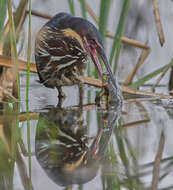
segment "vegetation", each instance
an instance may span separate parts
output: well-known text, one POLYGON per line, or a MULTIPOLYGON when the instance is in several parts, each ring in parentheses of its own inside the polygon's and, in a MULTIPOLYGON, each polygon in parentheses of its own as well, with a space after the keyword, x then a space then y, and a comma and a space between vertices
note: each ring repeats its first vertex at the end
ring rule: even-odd
MULTIPOLYGON (((155 100, 155 97, 160 98, 172 98, 171 91, 169 95, 155 93, 155 89, 159 84, 162 78, 170 71, 169 90, 173 90, 173 58, 170 56, 170 63, 164 63, 163 67, 157 68, 140 78, 136 77, 136 73, 140 70, 142 64, 144 63, 151 51, 150 44, 144 44, 135 40, 123 36, 123 32, 126 25, 126 20, 131 4, 131 0, 123 0, 121 7, 118 24, 113 35, 109 30, 109 20, 111 19, 110 10, 114 0, 100 0, 98 4, 100 5, 98 14, 95 13, 87 0, 67 0, 69 11, 72 15, 76 15, 77 9, 75 4, 79 3, 81 12, 81 17, 86 18, 92 17, 101 35, 106 48, 110 44, 110 54, 108 58, 115 76, 117 74, 118 66, 122 64, 119 61, 119 56, 122 49, 122 44, 127 44, 136 48, 142 49, 141 55, 131 72, 127 73, 126 79, 120 83, 122 83, 121 87, 124 94, 129 94, 135 97, 125 101, 134 101, 136 107, 139 112, 142 110, 142 114, 140 116, 141 120, 126 122, 125 116, 122 116, 118 124, 114 126, 113 137, 107 147, 107 150, 103 162, 108 163, 112 171, 107 172, 107 165, 103 165, 101 169, 101 175, 102 187, 104 190, 119 189, 123 187, 127 189, 146 189, 150 188, 154 190, 158 188, 158 184, 170 173, 162 171, 162 176, 159 177, 159 170, 161 164, 167 169, 172 163, 173 157, 170 157, 162 159, 162 155, 165 141, 165 136, 162 130, 159 140, 158 151, 153 162, 143 165, 137 163, 136 153, 133 149, 130 141, 124 129, 132 126, 148 124, 151 120, 145 107, 139 102, 136 103, 136 96, 141 96, 147 99, 149 97, 155 100), (158 77, 157 82, 150 85, 152 92, 143 91, 138 89, 155 77, 158 77), (144 184, 140 178, 150 175, 153 172, 151 184, 144 184), (123 175, 116 172, 120 170, 118 162, 122 164, 124 171, 123 175), (115 152, 114 141, 116 142, 117 149, 115 152), (143 169, 148 169, 144 173, 143 169)), ((32 16, 35 16, 50 20, 51 16, 31 9, 31 0, 20 0, 18 6, 14 8, 12 0, 0 0, 0 108, 0 134, 0 152, 3 156, 1 157, 0 164, 0 189, 13 190, 13 177, 16 163, 18 167, 21 179, 23 183, 24 189, 30 190, 33 189, 32 184, 32 164, 31 141, 30 120, 38 120, 40 113, 31 113, 29 108, 30 102, 29 96, 30 88, 30 80, 32 73, 36 72, 35 64, 31 62, 31 53, 32 51, 31 42, 34 38, 32 35, 32 16), (21 114, 20 101, 21 96, 20 87, 20 77, 21 73, 26 75, 26 112, 21 114), (27 149, 25 146, 21 134, 22 128, 20 123, 27 122, 27 149), (23 61, 18 58, 23 48, 24 42, 23 38, 27 38, 27 58, 23 61), (26 21, 28 29, 28 36, 26 37, 22 31, 26 21), (28 168, 26 168, 23 155, 28 158, 28 168), (12 86, 9 90, 7 82, 11 82, 12 86), (7 171, 6 175, 3 175, 4 171, 7 171), (27 72, 18 72, 22 70, 27 72)), ((157 0, 153 0, 152 3, 158 38, 161 46, 163 46, 165 40, 162 23, 160 17, 159 8, 157 0)), ((101 81, 92 79, 97 78, 97 74, 93 66, 89 63, 88 68, 88 76, 91 78, 86 78, 86 83, 97 87, 101 86, 101 81)), ((97 112, 97 116, 98 129, 105 120, 101 116, 100 112, 97 112)), ((90 112, 87 112, 87 124, 91 130, 92 126, 90 112)), ((173 118, 172 113, 165 109, 171 119, 173 118)), ((85 185, 79 185, 77 189, 83 189, 85 185)), ((172 189, 172 187, 165 187, 165 189, 172 189)), ((91 96, 89 92, 88 96, 90 100, 91 96)))

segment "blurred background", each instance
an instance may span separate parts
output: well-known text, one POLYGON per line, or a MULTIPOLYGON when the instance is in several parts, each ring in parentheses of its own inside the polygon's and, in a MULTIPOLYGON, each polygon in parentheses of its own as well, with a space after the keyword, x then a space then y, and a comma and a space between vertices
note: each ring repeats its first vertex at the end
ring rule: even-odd
MULTIPOLYGON (((12 94, 13 84, 13 71, 6 67, 1 66, 7 64, 11 56, 14 60, 15 55, 8 32, 12 30, 7 23, 10 16, 9 11, 9 1, 12 8, 16 33, 15 37, 17 50, 17 55, 18 59, 25 61, 25 71, 20 72, 20 97, 21 95, 20 107, 16 115, 16 109, 14 105, 1 99, 1 92, 0 95, 1 105, 0 126, 0 152, 1 156, 0 167, 0 190, 13 190, 33 189, 37 190, 58 189, 77 189, 79 190, 91 188, 95 190, 98 189, 111 190, 115 189, 130 190, 156 189, 163 190, 173 189, 173 175, 172 171, 173 165, 172 135, 173 129, 173 114, 172 101, 170 97, 163 101, 160 99, 156 101, 132 102, 125 101, 122 115, 118 124, 117 121, 112 125, 113 129, 111 137, 105 137, 109 139, 103 161, 99 163, 95 176, 85 184, 70 185, 66 187, 62 187, 56 184, 45 171, 36 155, 36 134, 39 128, 39 124, 44 115, 45 107, 56 106, 58 101, 56 89, 48 89, 37 82, 38 78, 36 73, 30 73, 29 92, 29 108, 27 111, 26 94, 27 83, 26 66, 27 59, 35 63, 34 53, 35 39, 36 35, 42 26, 53 16, 60 12, 66 12, 71 13, 76 16, 83 17, 92 22, 99 30, 103 39, 107 56, 115 75, 118 76, 118 80, 120 84, 125 84, 129 87, 136 89, 148 90, 153 93, 161 93, 169 95, 169 91, 172 90, 173 76, 172 68, 173 44, 173 37, 172 33, 173 25, 173 1, 169 0, 165 1, 159 1, 160 20, 156 23, 154 15, 154 0, 99 0, 31 0, 31 25, 30 38, 28 38, 29 9, 27 0, 0 0, 1 16, 0 30, 1 34, 0 53, 0 86, 12 94), (157 27, 158 22, 161 23, 164 36, 164 41, 160 42, 157 27), (30 117, 29 127, 25 117, 22 122, 21 117, 28 112, 35 115, 30 117), (28 53, 28 42, 32 44, 28 53), (139 61, 143 55, 144 62, 139 61), (18 123, 16 128, 15 124, 17 119, 18 123), (26 150, 21 150, 23 145, 26 150), (127 79, 131 76, 131 81, 127 79), (161 75, 159 82, 157 81, 161 75), (18 115, 18 119, 14 118, 18 115)), ((96 108, 82 111, 84 121, 88 127, 86 135, 92 138, 97 136, 100 127, 104 122, 101 111, 96 108)), ((64 87, 64 91, 67 95, 64 104, 66 106, 72 106, 77 104, 77 87, 64 87)), ((88 96, 90 96, 90 102, 94 102, 95 95, 98 89, 86 85, 84 101, 88 104, 88 96)), ((87 75, 96 78, 94 67, 89 63, 87 75)), ((108 112, 110 118, 113 116, 108 112)), ((4 92, 7 96, 11 96, 4 92)))
MULTIPOLYGON (((147 45, 151 48, 151 52, 143 65, 136 75, 142 77, 156 68, 158 68, 168 63, 172 55, 172 24, 173 11, 172 13, 173 6, 172 1, 165 1, 167 2, 159 1, 159 5, 161 18, 165 37, 165 42, 162 48, 157 34, 157 30, 154 18, 153 10, 152 1, 148 0, 131 0, 130 5, 125 23, 125 27, 123 32, 123 36, 136 40, 142 43, 147 45)), ((130 46, 123 43, 122 47, 119 60, 119 67, 118 71, 121 80, 124 80, 128 73, 132 70, 134 66, 137 62, 141 53, 141 49, 130 46)), ((60 12, 70 12, 69 7, 68 1, 56 1, 52 0, 48 1, 42 1, 32 1, 32 9, 37 11, 48 15, 53 16, 60 12)), ((110 33, 115 34, 116 29, 117 29, 121 11, 122 9, 123 1, 119 0, 112 0, 108 15, 107 24, 107 29, 110 33)), ((40 29, 48 20, 36 16, 32 16, 32 48, 32 61, 34 61, 34 42, 35 36, 40 29)), ((91 7, 95 14, 99 17, 100 11, 100 1, 95 0, 91 1, 87 1, 88 5, 91 7)), ((74 1, 75 11, 75 16, 82 16, 81 5, 79 0, 74 1)), ((111 50, 112 44, 112 39, 106 38, 105 43, 106 52, 109 58, 111 50)), ((20 57, 26 60, 27 56, 27 38, 25 38, 24 48, 22 50, 20 57)), ((88 12, 86 15, 87 19, 97 26, 97 25, 88 12)), ((24 30, 25 35, 27 36, 28 18, 26 18, 24 30)), ((20 1, 14 1, 14 5, 16 8, 20 1)), ((167 82, 169 75, 164 78, 163 83, 167 82)))

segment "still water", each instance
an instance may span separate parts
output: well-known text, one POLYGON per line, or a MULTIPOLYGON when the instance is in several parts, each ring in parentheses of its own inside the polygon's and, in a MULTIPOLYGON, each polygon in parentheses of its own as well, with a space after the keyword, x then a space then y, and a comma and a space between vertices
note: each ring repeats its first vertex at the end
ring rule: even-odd
POLYGON ((83 190, 89 189, 98 190, 110 190, 119 189, 124 190, 169 189, 173 189, 173 140, 172 136, 173 132, 173 110, 171 101, 166 100, 148 101, 134 101, 130 102, 126 99, 123 106, 122 111, 116 109, 112 110, 107 110, 94 105, 94 100, 96 92, 101 90, 93 87, 85 87, 85 93, 84 102, 82 107, 78 107, 78 93, 76 87, 65 88, 63 89, 67 96, 61 108, 57 107, 58 99, 56 90, 48 89, 31 81, 29 109, 28 115, 26 114, 25 93, 26 89, 23 85, 21 90, 22 100, 20 103, 6 104, 1 105, 0 126, 0 190, 48 190, 66 189, 83 190))

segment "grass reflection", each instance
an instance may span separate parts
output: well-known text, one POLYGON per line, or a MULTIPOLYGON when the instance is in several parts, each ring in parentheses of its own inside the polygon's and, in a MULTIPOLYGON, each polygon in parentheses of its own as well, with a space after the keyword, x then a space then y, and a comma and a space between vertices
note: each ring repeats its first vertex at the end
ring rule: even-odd
POLYGON ((14 188, 13 186, 14 182, 15 166, 16 164, 18 167, 19 174, 21 178, 21 181, 25 190, 31 190, 30 181, 28 177, 27 170, 27 169, 24 162, 22 157, 20 143, 22 139, 21 138, 21 134, 19 126, 19 113, 20 107, 19 103, 16 103, 12 104, 4 104, 3 107, 2 112, 3 114, 0 123, 0 160, 1 158, 0 164, 1 182, 0 181, 1 187, 1 189, 7 190, 11 190, 14 188))

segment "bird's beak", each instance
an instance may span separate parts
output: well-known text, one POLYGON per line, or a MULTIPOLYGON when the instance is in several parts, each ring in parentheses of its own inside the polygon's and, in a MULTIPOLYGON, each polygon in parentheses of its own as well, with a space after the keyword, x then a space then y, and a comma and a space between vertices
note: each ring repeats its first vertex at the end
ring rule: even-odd
POLYGON ((109 74, 111 79, 115 86, 116 84, 113 74, 111 70, 110 64, 108 62, 104 49, 102 46, 98 45, 95 47, 93 47, 89 45, 88 48, 89 53, 91 58, 95 65, 101 78, 102 78, 102 68, 98 58, 97 55, 98 54, 101 58, 106 68, 106 69, 109 74))
POLYGON ((108 61, 103 47, 99 46, 98 45, 96 49, 97 51, 97 52, 101 58, 103 62, 105 67, 106 67, 106 69, 110 76, 111 81, 114 83, 115 86, 116 84, 111 68, 111 67, 108 61))
POLYGON ((101 128, 100 128, 96 138, 95 139, 91 145, 89 149, 88 153, 87 157, 88 155, 88 159, 89 157, 90 159, 95 157, 99 151, 100 145, 100 141, 103 133, 103 129, 101 128))
POLYGON ((97 70, 99 74, 101 78, 102 76, 102 68, 100 64, 99 60, 97 56, 97 53, 95 48, 91 46, 89 46, 88 49, 90 56, 97 69, 97 70))

